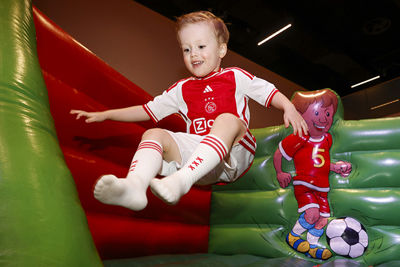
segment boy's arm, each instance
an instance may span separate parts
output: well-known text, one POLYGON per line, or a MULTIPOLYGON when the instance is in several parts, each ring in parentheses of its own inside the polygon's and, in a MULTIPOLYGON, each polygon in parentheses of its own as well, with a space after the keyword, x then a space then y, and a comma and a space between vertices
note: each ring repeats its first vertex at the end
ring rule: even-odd
POLYGON ((295 135, 298 133, 300 137, 307 134, 308 132, 308 127, 305 121, 288 98, 281 93, 277 92, 272 99, 271 104, 273 106, 283 111, 284 113, 284 123, 286 128, 291 124, 295 135))
POLYGON ((113 109, 100 112, 88 112, 80 110, 71 110, 69 114, 76 114, 76 120, 82 117, 86 117, 85 123, 100 122, 106 120, 110 120, 126 122, 135 122, 149 120, 150 118, 141 105, 136 105, 138 106, 133 106, 125 108, 117 109, 113 109))
POLYGON ((292 178, 290 174, 282 171, 282 154, 278 148, 274 154, 273 162, 277 175, 277 179, 279 183, 282 188, 286 188, 289 184, 292 178))

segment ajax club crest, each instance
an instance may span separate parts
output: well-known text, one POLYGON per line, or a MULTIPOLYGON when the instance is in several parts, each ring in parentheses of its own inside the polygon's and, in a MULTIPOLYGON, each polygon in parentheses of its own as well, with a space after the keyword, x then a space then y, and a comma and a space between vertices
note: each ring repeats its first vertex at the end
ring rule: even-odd
POLYGON ((211 101, 210 101, 206 103, 205 107, 205 111, 208 113, 212 113, 216 111, 217 107, 215 103, 211 101))
MULTIPOLYGON (((211 113, 215 112, 217 108, 217 106, 214 101, 213 103, 214 97, 207 97, 204 99, 206 103, 205 106, 205 111, 210 114, 211 113)), ((213 92, 213 89, 208 85, 207 85, 203 92, 203 94, 208 94, 213 92)))

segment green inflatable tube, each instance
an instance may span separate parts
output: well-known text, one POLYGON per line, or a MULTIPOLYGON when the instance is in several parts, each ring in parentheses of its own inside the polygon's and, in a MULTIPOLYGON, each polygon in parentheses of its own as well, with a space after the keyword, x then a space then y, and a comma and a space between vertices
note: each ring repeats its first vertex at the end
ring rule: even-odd
POLYGON ((63 155, 60 149, 49 108, 47 93, 37 58, 35 33, 30 0, 1 0, 0 5, 0 173, 0 266, 102 266, 87 225, 87 221, 78 197, 73 179, 64 161, 63 155))

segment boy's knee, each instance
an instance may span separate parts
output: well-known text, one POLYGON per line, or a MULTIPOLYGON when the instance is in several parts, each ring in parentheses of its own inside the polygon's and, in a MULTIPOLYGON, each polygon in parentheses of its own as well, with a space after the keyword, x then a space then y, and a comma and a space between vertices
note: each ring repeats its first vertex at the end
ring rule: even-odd
POLYGON ((227 144, 233 145, 239 142, 245 134, 247 129, 246 125, 243 121, 233 114, 229 113, 223 113, 218 116, 215 120, 211 133, 218 135, 223 141, 227 144))
POLYGON ((164 129, 158 128, 154 128, 146 130, 142 136, 142 140, 149 140, 149 139, 158 141, 162 140, 165 135, 167 133, 164 129))
POLYGON ((223 113, 221 114, 216 117, 216 121, 219 120, 233 120, 231 121, 239 120, 239 118, 233 114, 229 113, 223 113))
POLYGON ((167 161, 167 162, 174 161, 178 162, 179 163, 181 162, 181 158, 179 148, 174 139, 168 131, 160 128, 154 128, 146 130, 142 136, 142 141, 149 140, 157 141, 161 144, 163 152, 163 159, 167 161))
POLYGON ((245 126, 242 120, 237 117, 236 115, 229 113, 223 113, 219 115, 218 115, 214 123, 223 123, 230 126, 230 127, 234 127, 241 128, 245 127, 245 126))

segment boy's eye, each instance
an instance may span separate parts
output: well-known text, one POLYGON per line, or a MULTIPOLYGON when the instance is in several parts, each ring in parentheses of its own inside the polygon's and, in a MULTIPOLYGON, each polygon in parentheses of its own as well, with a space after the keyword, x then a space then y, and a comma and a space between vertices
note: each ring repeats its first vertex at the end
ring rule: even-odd
POLYGON ((186 48, 184 49, 183 50, 184 54, 185 53, 189 52, 189 50, 190 49, 186 48))
POLYGON ((205 45, 200 45, 199 48, 202 49, 206 47, 205 45))

